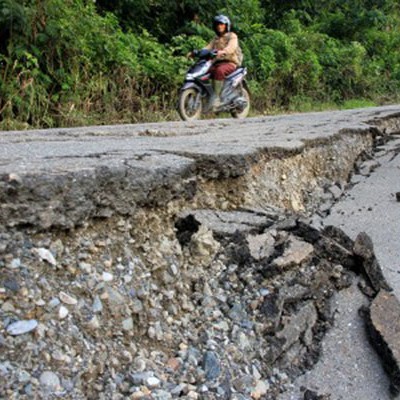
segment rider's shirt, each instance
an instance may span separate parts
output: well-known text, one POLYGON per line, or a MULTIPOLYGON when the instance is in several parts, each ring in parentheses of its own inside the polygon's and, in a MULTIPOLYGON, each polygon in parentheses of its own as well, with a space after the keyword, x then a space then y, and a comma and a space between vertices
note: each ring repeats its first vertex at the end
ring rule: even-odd
POLYGON ((240 62, 238 53, 239 47, 238 39, 237 35, 233 32, 227 32, 220 36, 215 36, 211 42, 206 46, 207 49, 212 50, 224 50, 225 54, 223 57, 219 57, 216 61, 225 61, 232 62, 238 66, 242 63, 240 62))

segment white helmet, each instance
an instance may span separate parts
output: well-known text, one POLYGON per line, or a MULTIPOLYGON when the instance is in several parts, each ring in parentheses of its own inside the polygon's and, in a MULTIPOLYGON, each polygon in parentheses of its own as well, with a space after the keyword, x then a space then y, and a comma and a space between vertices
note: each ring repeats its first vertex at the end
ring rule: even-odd
POLYGON ((216 16, 215 16, 213 24, 214 31, 217 32, 216 30, 216 26, 219 24, 225 24, 226 26, 226 31, 229 32, 230 32, 231 28, 231 22, 229 18, 226 16, 221 14, 216 16))

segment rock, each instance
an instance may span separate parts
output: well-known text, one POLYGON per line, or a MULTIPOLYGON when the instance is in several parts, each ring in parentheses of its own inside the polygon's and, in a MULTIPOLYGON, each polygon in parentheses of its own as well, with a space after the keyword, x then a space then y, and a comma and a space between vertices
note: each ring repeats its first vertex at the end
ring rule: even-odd
POLYGON ((208 230, 205 226, 201 225, 198 231, 192 237, 190 245, 191 252, 194 256, 205 260, 205 263, 209 263, 219 249, 220 245, 213 237, 212 231, 208 230))
POLYGON ((301 263, 305 262, 312 254, 315 248, 310 244, 306 242, 300 240, 291 236, 288 247, 284 251, 283 255, 277 258, 273 262, 273 264, 281 269, 283 269, 297 265, 301 265, 301 263))
POLYGON ((58 265, 57 264, 56 260, 52 253, 47 249, 43 248, 38 248, 40 249, 36 249, 35 248, 36 252, 40 258, 41 259, 45 261, 54 266, 58 265))
POLYGON ((252 392, 251 395, 252 398, 257 400, 265 396, 269 388, 269 384, 264 381, 261 380, 257 382, 255 387, 252 392))
POLYGON ((400 392, 400 303, 394 294, 381 289, 372 303, 366 315, 367 329, 370 339, 372 345, 382 359, 383 365, 391 380, 392 390, 396 394, 400 392))
POLYGON ((357 273, 355 262, 353 250, 353 242, 340 228, 329 226, 323 230, 319 240, 315 244, 315 251, 319 256, 327 259, 335 264, 339 264, 351 270, 356 270, 357 273))
POLYGON ((92 307, 92 309, 94 313, 98 313, 102 311, 103 309, 103 305, 99 297, 97 296, 95 296, 92 307))
POLYGON ((132 331, 134 326, 133 319, 130 317, 122 321, 122 329, 125 331, 132 331))
POLYGON ((204 356, 203 361, 203 368, 205 372, 205 377, 207 381, 211 381, 215 380, 220 376, 221 372, 221 367, 219 359, 216 353, 212 351, 207 351, 204 356))
POLYGON ((102 280, 105 282, 111 282, 114 278, 113 274, 107 272, 103 272, 102 275, 102 280))
POLYGON ((44 371, 40 376, 39 380, 40 384, 45 391, 52 392, 56 392, 60 390, 61 389, 59 377, 53 372, 51 371, 44 371))
POLYGON ((63 306, 60 306, 58 315, 61 320, 66 318, 68 316, 69 312, 67 308, 63 306))
POLYGON ((71 305, 75 305, 78 303, 77 299, 76 299, 69 295, 64 292, 60 292, 59 295, 60 300, 65 304, 71 305))
POLYGON ((21 267, 21 262, 20 258, 16 258, 12 259, 8 266, 11 269, 17 269, 21 267))
POLYGON ((182 360, 180 358, 175 357, 173 358, 168 359, 166 365, 167 367, 173 371, 176 371, 180 368, 182 364, 182 360))
POLYGON ((144 371, 146 372, 142 372, 130 374, 130 376, 131 380, 134 385, 142 385, 146 383, 146 379, 147 380, 154 377, 154 372, 152 371, 144 371))
POLYGON ((22 320, 11 324, 7 326, 7 333, 13 336, 16 336, 24 334, 32 331, 36 329, 38 325, 38 321, 34 320, 22 320))
POLYGON ((331 193, 335 200, 339 199, 343 193, 343 191, 340 187, 336 185, 332 185, 329 189, 330 194, 331 193))
POLYGON ((283 308, 283 299, 278 295, 280 294, 273 292, 275 293, 270 293, 265 296, 262 303, 260 307, 260 311, 265 317, 267 321, 267 331, 272 332, 276 330, 278 326, 282 312, 283 308))
POLYGON ((256 212, 234 211, 197 210, 198 211, 190 211, 190 213, 183 213, 176 225, 180 232, 177 234, 186 241, 190 231, 194 233, 198 231, 198 227, 202 226, 208 230, 212 231, 215 235, 219 237, 228 235, 232 235, 238 232, 245 233, 257 233, 263 229, 272 225, 273 221, 267 216, 256 212), (185 229, 187 233, 184 235, 185 229))
POLYGON ((396 201, 399 202, 400 202, 400 192, 396 192, 396 201))
POLYGON ((158 378, 154 377, 149 377, 145 379, 144 383, 148 388, 153 389, 160 387, 161 382, 158 378))
POLYGON ((18 292, 20 289, 20 285, 19 285, 17 280, 13 278, 7 278, 3 283, 3 285, 4 287, 12 292, 18 292))
POLYGON ((152 391, 151 395, 152 399, 157 400, 168 400, 172 399, 172 395, 168 392, 164 390, 154 390, 156 391, 152 391))
POLYGON ((356 255, 361 258, 363 267, 366 274, 370 281, 372 286, 377 292, 381 289, 391 291, 392 289, 386 280, 384 276, 381 268, 375 256, 372 240, 365 232, 360 232, 356 238, 354 245, 353 250, 356 255))
POLYGON ((331 395, 318 395, 318 393, 314 391, 307 389, 306 389, 304 393, 304 395, 303 399, 306 400, 330 400, 331 395))
POLYGON ((310 344, 310 338, 312 338, 312 329, 317 321, 318 317, 317 311, 313 303, 310 301, 303 306, 293 315, 283 322, 284 326, 282 330, 276 333, 276 337, 278 340, 277 344, 271 348, 271 355, 273 360, 276 360, 281 354, 289 349, 294 344, 299 341, 300 337, 304 337, 306 346, 310 344))
POLYGON ((261 260, 265 258, 269 258, 272 254, 274 250, 275 236, 273 232, 269 231, 259 235, 248 235, 247 240, 251 256, 256 260, 261 260))

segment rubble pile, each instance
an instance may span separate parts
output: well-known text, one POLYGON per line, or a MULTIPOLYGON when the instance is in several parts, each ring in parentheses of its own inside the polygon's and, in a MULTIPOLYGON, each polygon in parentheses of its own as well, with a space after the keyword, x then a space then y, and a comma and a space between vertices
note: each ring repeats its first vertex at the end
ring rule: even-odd
POLYGON ((0 378, 0 397, 10 399, 67 397, 73 399, 170 399, 179 397, 197 399, 273 399, 292 382, 292 378, 313 365, 318 357, 322 337, 333 321, 334 313, 330 301, 337 291, 349 286, 360 259, 353 251, 353 242, 341 231, 331 226, 319 231, 301 217, 275 209, 267 211, 245 211, 221 212, 202 210, 181 212, 172 219, 146 210, 129 219, 110 219, 69 233, 51 232, 31 234, 20 230, 0 233, 0 378))

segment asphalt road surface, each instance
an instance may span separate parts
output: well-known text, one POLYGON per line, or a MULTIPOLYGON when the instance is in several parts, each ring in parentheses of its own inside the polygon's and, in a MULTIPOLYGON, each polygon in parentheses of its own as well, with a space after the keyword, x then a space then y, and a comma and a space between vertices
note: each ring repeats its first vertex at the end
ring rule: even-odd
MULTIPOLYGON (((367 301, 355 285, 349 289, 341 292, 336 298, 337 313, 335 326, 328 334, 324 341, 322 357, 314 369, 296 380, 293 390, 283 395, 279 400, 303 400, 304 387, 321 394, 330 394, 330 400, 383 400, 400 399, 390 395, 388 378, 383 370, 379 358, 368 342, 362 318, 358 314, 358 308, 367 301)), ((367 177, 354 176, 354 181, 358 181, 331 210, 330 215, 323 221, 323 225, 334 225, 340 227, 353 239, 363 230, 372 238, 376 256, 383 270, 385 277, 393 288, 397 298, 400 298, 400 202, 396 200, 396 192, 400 192, 400 138, 396 137, 378 152, 375 159, 378 163, 377 168, 367 177)))

